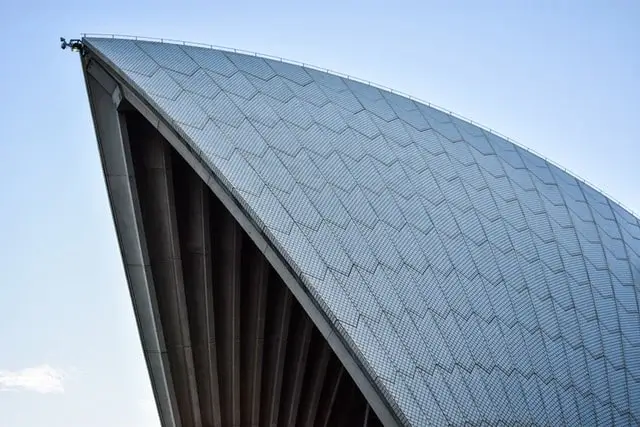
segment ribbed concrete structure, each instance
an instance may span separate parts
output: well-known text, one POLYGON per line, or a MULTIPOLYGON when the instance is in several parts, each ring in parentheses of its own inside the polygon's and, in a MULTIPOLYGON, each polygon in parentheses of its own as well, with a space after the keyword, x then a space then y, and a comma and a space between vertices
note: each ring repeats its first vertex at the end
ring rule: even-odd
POLYGON ((458 425, 462 424, 633 425, 640 423, 640 224, 634 215, 575 177, 501 137, 431 107, 375 87, 307 67, 220 50, 137 40, 86 38, 82 60, 109 194, 146 359, 164 426, 315 425, 458 425))

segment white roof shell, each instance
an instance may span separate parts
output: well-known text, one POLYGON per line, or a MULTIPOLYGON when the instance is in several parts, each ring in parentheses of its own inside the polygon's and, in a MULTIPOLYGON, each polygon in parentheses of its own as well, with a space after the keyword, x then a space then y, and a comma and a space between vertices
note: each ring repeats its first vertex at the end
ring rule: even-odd
POLYGON ((412 425, 515 422, 542 424, 640 424, 640 224, 635 216, 590 186, 521 147, 472 124, 405 97, 343 77, 271 59, 206 48, 126 39, 88 38, 83 40, 96 51, 173 125, 269 239, 325 313, 396 413, 412 425))

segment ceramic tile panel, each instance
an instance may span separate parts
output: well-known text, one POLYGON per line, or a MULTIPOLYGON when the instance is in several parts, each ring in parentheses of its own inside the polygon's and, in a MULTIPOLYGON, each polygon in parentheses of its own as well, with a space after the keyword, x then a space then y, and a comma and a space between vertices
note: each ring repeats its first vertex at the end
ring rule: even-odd
POLYGON ((165 117, 170 120, 231 192, 318 302, 392 410, 410 425, 532 425, 627 425, 640 422, 640 226, 639 219, 586 184, 534 154, 501 137, 424 104, 360 82, 309 68, 249 55, 187 46, 130 40, 89 38, 86 44, 165 117))

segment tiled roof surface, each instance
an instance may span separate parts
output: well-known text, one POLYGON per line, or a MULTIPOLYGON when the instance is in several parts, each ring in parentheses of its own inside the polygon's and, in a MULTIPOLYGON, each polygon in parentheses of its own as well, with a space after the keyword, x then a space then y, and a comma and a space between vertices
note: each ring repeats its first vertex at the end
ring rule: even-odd
POLYGON ((341 333, 397 413, 411 425, 480 423, 589 424, 640 424, 640 223, 633 215, 586 184, 518 146, 469 123, 412 100, 352 80, 284 62, 218 50, 134 40, 88 38, 89 47, 99 52, 172 122, 267 235, 341 333))

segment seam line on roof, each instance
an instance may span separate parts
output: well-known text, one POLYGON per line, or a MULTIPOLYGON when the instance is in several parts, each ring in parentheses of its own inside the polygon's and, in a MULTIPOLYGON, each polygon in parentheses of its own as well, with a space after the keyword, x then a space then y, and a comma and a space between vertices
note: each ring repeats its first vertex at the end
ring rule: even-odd
POLYGON ((505 140, 524 150, 533 154, 568 174, 592 187, 633 215, 636 219, 640 218, 640 212, 635 211, 618 200, 593 183, 531 148, 489 127, 443 107, 380 84, 329 69, 302 62, 273 55, 235 48, 210 44, 173 39, 108 33, 81 33, 82 38, 105 38, 155 42, 204 48, 248 55, 290 64, 326 73, 353 81, 403 97, 435 109, 443 113, 476 126, 482 130, 505 140))

